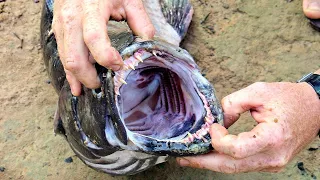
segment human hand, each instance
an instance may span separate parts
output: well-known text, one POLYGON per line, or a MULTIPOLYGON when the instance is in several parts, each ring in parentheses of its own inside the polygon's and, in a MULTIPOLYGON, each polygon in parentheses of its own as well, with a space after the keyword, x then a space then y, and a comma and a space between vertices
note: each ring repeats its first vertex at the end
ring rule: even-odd
POLYGON ((154 35, 154 28, 148 16, 145 11, 141 0, 55 0, 54 4, 53 31, 57 40, 59 56, 66 72, 66 77, 70 85, 71 89, 73 95, 77 96, 81 94, 81 83, 90 88, 99 88, 100 82, 93 64, 96 62, 101 65, 116 71, 122 68, 123 62, 118 52, 112 47, 107 34, 107 23, 110 18, 117 20, 127 19, 128 23, 134 34, 140 36, 144 39, 151 39, 154 35))
POLYGON ((278 172, 305 146, 313 140, 319 131, 320 125, 320 100, 312 87, 306 83, 256 83, 225 97, 222 101, 222 105, 225 115, 225 123, 226 127, 230 126, 239 118, 241 114, 249 110, 252 116, 258 123, 250 132, 244 132, 237 135, 230 135, 225 127, 218 124, 211 125, 210 132, 212 140, 212 144, 215 150, 209 154, 191 157, 179 158, 177 160, 180 165, 207 169, 220 172, 229 173, 233 173, 255 171, 261 171, 278 172))
POLYGON ((320 0, 303 0, 303 10, 306 16, 312 19, 320 19, 320 0))

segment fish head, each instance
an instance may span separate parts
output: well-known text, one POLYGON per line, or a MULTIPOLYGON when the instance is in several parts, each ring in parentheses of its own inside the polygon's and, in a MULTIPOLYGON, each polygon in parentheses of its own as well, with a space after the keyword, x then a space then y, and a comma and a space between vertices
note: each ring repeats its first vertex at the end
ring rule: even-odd
POLYGON ((139 151, 159 155, 183 156, 207 153, 212 149, 210 136, 208 132, 211 124, 216 123, 223 125, 223 113, 213 87, 207 79, 203 77, 198 67, 189 53, 185 50, 172 44, 160 41, 145 41, 143 42, 136 42, 122 50, 121 54, 124 60, 124 67, 110 76, 104 75, 107 87, 103 87, 106 96, 112 97, 110 101, 109 111, 112 115, 113 121, 117 121, 117 127, 122 128, 117 130, 114 126, 106 126, 106 132, 110 132, 121 131, 125 134, 126 140, 113 141, 114 145, 125 149, 139 151))

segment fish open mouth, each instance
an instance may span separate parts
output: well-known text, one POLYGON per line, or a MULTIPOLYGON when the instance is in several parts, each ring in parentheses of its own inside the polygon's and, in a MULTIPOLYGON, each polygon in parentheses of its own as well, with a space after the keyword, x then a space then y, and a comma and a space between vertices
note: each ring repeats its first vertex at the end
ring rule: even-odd
POLYGON ((173 52, 168 52, 168 46, 162 49, 160 45, 153 45, 151 49, 150 46, 144 47, 140 45, 133 49, 131 53, 123 52, 124 62, 124 66, 122 70, 115 72, 114 81, 115 100, 120 118, 126 129, 127 133, 129 139, 136 144, 141 145, 141 138, 149 143, 144 144, 150 144, 150 141, 155 142, 171 143, 188 146, 197 142, 205 146, 210 146, 210 138, 208 133, 210 125, 217 122, 221 118, 218 114, 219 108, 215 108, 211 101, 215 98, 205 96, 209 94, 213 94, 213 87, 203 87, 209 84, 202 76, 198 70, 197 66, 188 54, 181 53, 182 49, 173 49, 173 52), (182 57, 177 54, 185 54, 182 57), (205 92, 210 90, 210 93, 205 92))

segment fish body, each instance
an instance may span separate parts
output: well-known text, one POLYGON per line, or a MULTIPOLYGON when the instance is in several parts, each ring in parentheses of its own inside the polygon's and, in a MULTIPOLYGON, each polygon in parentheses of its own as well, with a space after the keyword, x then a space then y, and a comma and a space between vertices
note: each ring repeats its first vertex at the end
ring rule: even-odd
POLYGON ((132 33, 126 23, 122 22, 108 21, 108 32, 112 45, 120 52, 125 64, 122 70, 114 72, 96 64, 96 68, 102 83, 102 87, 94 90, 83 87, 81 95, 77 97, 72 95, 58 54, 56 41, 51 31, 53 0, 47 0, 44 4, 41 23, 41 41, 46 68, 53 85, 59 96, 58 107, 55 117, 54 131, 64 136, 75 153, 84 163, 93 168, 114 175, 129 175, 137 173, 167 160, 168 156, 182 156, 204 154, 212 150, 210 137, 208 132, 211 124, 216 123, 223 124, 223 115, 221 107, 216 97, 214 88, 201 74, 198 67, 189 53, 178 46, 185 35, 192 18, 193 10, 189 0, 144 0, 144 6, 156 30, 155 40, 149 41, 142 41, 132 33))

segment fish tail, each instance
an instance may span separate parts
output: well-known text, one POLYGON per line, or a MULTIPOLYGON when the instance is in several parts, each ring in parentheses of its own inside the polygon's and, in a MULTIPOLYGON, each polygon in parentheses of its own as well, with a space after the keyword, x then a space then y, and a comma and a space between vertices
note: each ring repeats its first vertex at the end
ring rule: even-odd
POLYGON ((186 34, 192 18, 193 12, 193 8, 189 0, 159 0, 161 7, 162 12, 168 23, 172 26, 182 39, 186 34))

